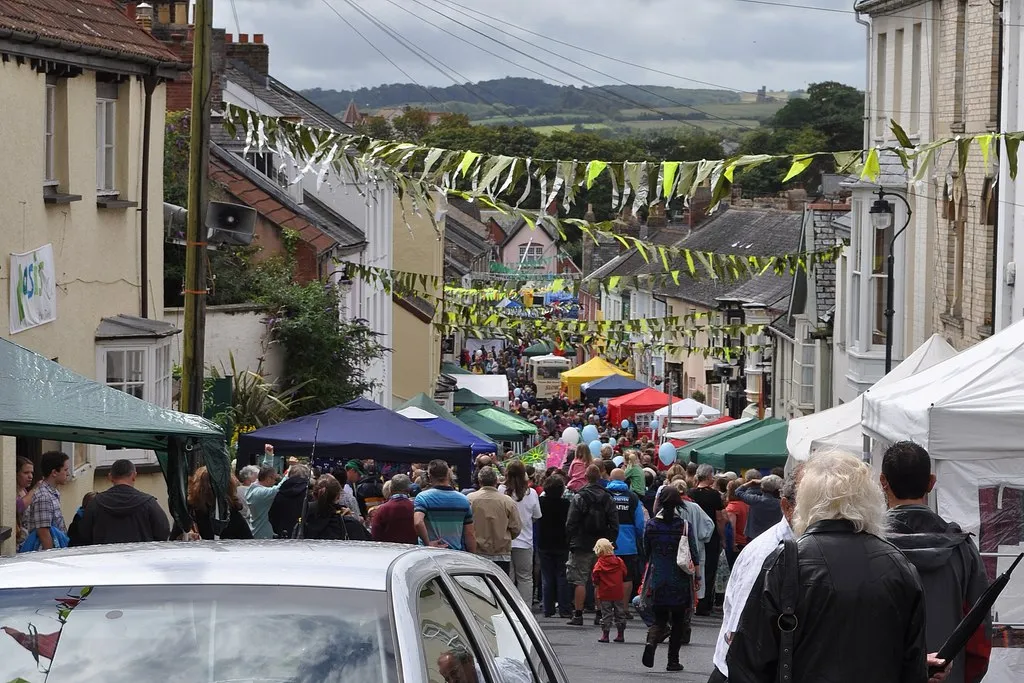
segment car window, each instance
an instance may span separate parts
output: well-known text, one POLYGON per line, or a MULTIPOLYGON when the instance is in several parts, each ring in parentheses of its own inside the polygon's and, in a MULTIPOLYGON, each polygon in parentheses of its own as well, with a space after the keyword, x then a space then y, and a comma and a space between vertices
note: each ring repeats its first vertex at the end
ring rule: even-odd
POLYGON ((461 596, 468 605, 477 629, 483 639, 482 647, 486 648, 495 665, 502 683, 547 683, 549 679, 529 638, 524 638, 524 630, 517 615, 502 600, 485 578, 479 575, 457 575, 452 577, 461 592, 461 596))
POLYGON ((0 590, 0 681, 134 683, 141 681, 176 683, 247 681, 303 683, 392 683, 398 679, 386 592, 382 591, 295 587, 162 585, 158 586, 118 586, 0 590))
POLYGON ((490 679, 478 664, 479 653, 477 653, 464 625, 439 581, 435 579, 424 585, 420 591, 418 603, 418 616, 422 646, 429 683, 488 683, 490 679))
POLYGON ((530 666, 535 673, 536 680, 542 683, 553 683, 557 680, 554 675, 551 668, 545 663, 542 651, 537 642, 536 629, 529 628, 520 618, 512 603, 508 590, 493 577, 487 577, 487 580, 495 594, 499 596, 503 608, 511 623, 516 630, 522 644, 528 654, 530 666))

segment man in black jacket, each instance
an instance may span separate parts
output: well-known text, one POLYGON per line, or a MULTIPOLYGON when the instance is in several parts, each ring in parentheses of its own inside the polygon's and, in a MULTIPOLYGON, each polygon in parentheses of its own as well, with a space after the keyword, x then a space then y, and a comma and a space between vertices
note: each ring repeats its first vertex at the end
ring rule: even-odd
POLYGON ((618 536, 619 524, 617 507, 610 494, 598 483, 601 477, 601 471, 597 465, 591 464, 586 471, 587 484, 577 492, 571 503, 566 523, 566 534, 569 540, 570 558, 567 567, 567 581, 574 586, 574 616, 567 624, 583 626, 582 612, 586 596, 586 588, 596 561, 593 549, 598 539, 605 538, 614 543, 618 536))
POLYGON ((109 489, 96 495, 85 510, 79 526, 79 536, 82 545, 164 541, 169 540, 170 528, 167 517, 154 497, 138 490, 134 486, 137 475, 135 466, 130 460, 121 459, 114 462, 108 475, 112 485, 109 489))
MULTIPOLYGON (((989 585, 979 552, 969 534, 963 532, 957 524, 946 522, 927 505, 927 497, 937 481, 931 471, 931 460, 926 450, 916 443, 905 441, 891 445, 884 455, 880 480, 887 497, 889 529, 888 539, 902 551, 918 571, 924 588, 926 607, 926 641, 929 652, 937 651, 989 585)), ((966 650, 954 659, 945 683, 979 683, 987 672, 991 645, 991 621, 989 617, 969 642, 966 650)))
POLYGON ((282 483, 268 513, 268 518, 276 538, 291 538, 302 514, 303 502, 309 493, 309 487, 311 472, 307 466, 300 463, 291 465, 287 473, 287 480, 282 483))

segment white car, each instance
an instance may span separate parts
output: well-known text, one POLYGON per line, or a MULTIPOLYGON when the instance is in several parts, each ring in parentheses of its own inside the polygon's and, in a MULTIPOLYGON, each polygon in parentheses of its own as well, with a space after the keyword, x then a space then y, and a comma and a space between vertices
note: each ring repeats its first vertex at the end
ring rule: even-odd
POLYGON ((1 682, 206 683, 564 683, 568 681, 543 633, 507 577, 493 563, 466 553, 400 545, 352 542, 274 540, 115 545, 31 553, 0 560, 0 672, 1 682))

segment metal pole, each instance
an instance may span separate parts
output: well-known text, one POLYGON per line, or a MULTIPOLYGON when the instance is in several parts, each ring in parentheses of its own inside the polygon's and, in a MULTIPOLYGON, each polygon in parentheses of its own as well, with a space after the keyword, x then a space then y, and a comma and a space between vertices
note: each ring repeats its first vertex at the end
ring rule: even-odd
POLYGON ((206 244, 204 222, 207 200, 207 186, 212 78, 210 51, 212 36, 212 0, 195 0, 192 100, 190 139, 189 192, 186 239, 186 272, 185 276, 181 397, 180 406, 182 411, 202 415, 203 409, 205 310, 206 302, 206 244))
POLYGON ((913 212, 908 200, 903 195, 886 193, 880 189, 879 194, 880 198, 886 196, 893 196, 899 198, 906 207, 906 221, 899 231, 894 234, 890 241, 887 259, 886 290, 886 308, 885 312, 886 328, 885 374, 889 374, 892 368, 892 352, 894 332, 894 289, 895 285, 894 268, 894 251, 896 241, 910 224, 913 212))

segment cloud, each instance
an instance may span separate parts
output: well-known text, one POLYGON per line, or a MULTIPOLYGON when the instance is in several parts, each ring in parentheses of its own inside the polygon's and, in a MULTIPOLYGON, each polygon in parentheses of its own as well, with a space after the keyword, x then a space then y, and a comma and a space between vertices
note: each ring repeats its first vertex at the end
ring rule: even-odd
MULTIPOLYGON (((264 33, 271 48, 271 72, 293 87, 347 89, 414 80, 426 85, 450 85, 453 79, 474 81, 507 76, 542 77, 549 82, 610 84, 620 82, 697 87, 685 77, 747 91, 766 85, 771 89, 796 89, 822 80, 836 80, 860 87, 864 85, 865 33, 850 14, 753 4, 736 0, 515 0, 501 4, 488 0, 234 0, 238 24, 229 3, 215 2, 215 24, 231 33, 264 33), (648 68, 639 68, 588 54, 551 41, 549 37, 648 68), (409 49, 361 14, 358 9, 390 28, 415 49, 409 49), (521 26, 549 38, 523 32, 509 24, 521 26), (341 17, 348 20, 366 39, 360 37, 341 17), (570 59, 597 70, 586 69, 570 59)), ((848 0, 812 0, 820 7, 847 10, 853 4, 848 0)))

